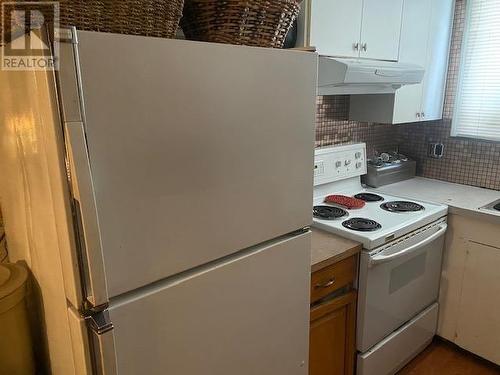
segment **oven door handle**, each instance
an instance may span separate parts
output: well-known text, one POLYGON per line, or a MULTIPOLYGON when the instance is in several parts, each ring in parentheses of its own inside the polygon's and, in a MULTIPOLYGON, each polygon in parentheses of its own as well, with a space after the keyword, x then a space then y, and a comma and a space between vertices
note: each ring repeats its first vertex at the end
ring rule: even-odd
POLYGON ((369 265, 371 267, 383 263, 391 261, 418 250, 432 242, 436 239, 441 236, 446 232, 447 228, 447 224, 443 223, 438 231, 429 237, 424 240, 401 251, 387 256, 381 255, 377 255, 370 258, 369 265))

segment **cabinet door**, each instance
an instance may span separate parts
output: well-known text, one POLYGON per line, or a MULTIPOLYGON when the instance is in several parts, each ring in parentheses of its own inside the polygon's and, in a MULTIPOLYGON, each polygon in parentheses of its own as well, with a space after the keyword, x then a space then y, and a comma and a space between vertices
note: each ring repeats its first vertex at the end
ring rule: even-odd
POLYGON ((355 339, 356 292, 352 292, 315 307, 311 311, 310 342, 310 354, 309 375, 351 375, 354 371, 355 339))
POLYGON ((500 248, 481 244, 470 241, 468 249, 465 264, 456 336, 456 344, 474 353, 495 363, 500 365, 500 271, 500 248))
POLYGON ((440 0, 431 2, 431 6, 429 30, 429 37, 427 58, 426 65, 426 71, 423 82, 422 110, 424 120, 434 120, 442 118, 444 97, 448 65, 449 53, 454 12, 455 0, 440 0))
POLYGON ((348 57, 357 57, 359 53, 359 45, 361 25, 362 7, 363 0, 310 0, 310 31, 309 46, 315 46, 320 54, 324 55, 348 57))
POLYGON ((362 46, 360 56, 364 58, 398 61, 402 16, 403 0, 364 0, 362 16, 361 43, 362 46))
MULTIPOLYGON (((406 63, 413 63, 425 67, 427 60, 428 41, 430 16, 431 12, 431 0, 406 0, 404 4, 401 33, 401 40, 399 54, 399 62, 406 63)), ((419 121, 421 118, 421 112, 423 88, 423 83, 405 86, 396 91, 393 123, 403 123, 419 121)))
POLYGON ((421 84, 410 85, 404 86, 396 92, 394 110, 393 124, 416 122, 421 120, 420 106, 422 101, 423 85, 421 84))

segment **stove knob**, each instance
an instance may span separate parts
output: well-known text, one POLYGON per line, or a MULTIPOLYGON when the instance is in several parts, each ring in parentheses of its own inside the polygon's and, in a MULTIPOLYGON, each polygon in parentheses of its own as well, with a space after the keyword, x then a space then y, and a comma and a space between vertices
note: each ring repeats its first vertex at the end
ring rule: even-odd
POLYGON ((356 152, 355 155, 356 160, 357 159, 361 158, 362 153, 360 152, 356 152))
POLYGON ((347 159, 349 160, 345 160, 345 166, 349 166, 351 164, 351 160, 347 159))
POLYGON ((357 162, 356 165, 357 170, 358 169, 362 167, 362 162, 357 162))
POLYGON ((341 161, 337 161, 335 164, 336 169, 337 168, 340 168, 342 164, 341 161))

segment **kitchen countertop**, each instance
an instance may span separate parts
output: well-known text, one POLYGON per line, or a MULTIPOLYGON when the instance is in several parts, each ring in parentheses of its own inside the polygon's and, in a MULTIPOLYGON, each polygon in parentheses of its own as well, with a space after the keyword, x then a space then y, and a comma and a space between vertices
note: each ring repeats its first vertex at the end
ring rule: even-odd
POLYGON ((500 199, 500 191, 481 188, 420 177, 416 177, 411 179, 380 187, 373 190, 402 197, 445 204, 449 206, 449 212, 454 214, 474 216, 486 220, 500 223, 500 212, 481 210, 479 208, 500 199))
POLYGON ((311 272, 315 272, 323 268, 331 265, 356 254, 362 250, 362 245, 359 243, 316 228, 312 228, 311 266, 311 272))

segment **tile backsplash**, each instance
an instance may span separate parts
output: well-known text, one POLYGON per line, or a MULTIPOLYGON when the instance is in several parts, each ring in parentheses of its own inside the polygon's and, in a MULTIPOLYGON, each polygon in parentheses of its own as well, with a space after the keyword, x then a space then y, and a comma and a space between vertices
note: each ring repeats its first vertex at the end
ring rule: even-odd
POLYGON ((399 142, 397 134, 397 129, 392 125, 350 121, 348 120, 349 108, 349 96, 319 96, 317 100, 317 108, 316 147, 321 147, 336 144, 358 142, 366 142, 368 155, 372 155, 377 151, 395 150, 399 142))
POLYGON ((320 147, 329 145, 354 142, 367 142, 368 155, 372 155, 376 151, 391 151, 399 147, 399 151, 417 160, 418 169, 417 174, 421 176, 492 189, 500 190, 500 143, 454 137, 450 136, 453 107, 458 77, 460 54, 465 18, 465 0, 456 0, 456 6, 444 108, 443 119, 438 121, 414 123, 401 125, 391 125, 348 121, 349 103, 349 96, 328 96, 318 97, 317 104, 317 115, 316 146, 320 147), (445 156, 441 159, 434 159, 427 156, 429 142, 442 142, 445 146, 445 156))
POLYGON ((492 189, 500 190, 500 144, 496 142, 479 141, 462 138, 453 138, 449 136, 451 129, 451 119, 444 119, 440 121, 417 124, 411 124, 400 127, 398 134, 400 141, 400 151, 417 161, 417 173, 421 176, 492 189), (427 156, 428 142, 442 142, 445 146, 445 153, 443 159, 434 159, 427 156))

